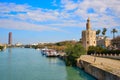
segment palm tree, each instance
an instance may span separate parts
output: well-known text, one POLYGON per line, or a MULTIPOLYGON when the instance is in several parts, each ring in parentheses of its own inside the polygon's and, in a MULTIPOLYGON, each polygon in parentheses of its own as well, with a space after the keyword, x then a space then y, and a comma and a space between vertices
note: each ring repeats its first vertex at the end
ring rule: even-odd
POLYGON ((105 28, 104 27, 102 33, 105 37, 107 29, 105 28))
POLYGON ((96 40, 97 39, 99 39, 99 35, 100 34, 101 30, 97 30, 96 33, 97 36, 98 35, 97 37, 96 35, 96 40))
POLYGON ((101 31, 102 30, 97 30, 96 33, 96 35, 100 36, 99 35, 101 31))
POLYGON ((115 33, 119 32, 114 28, 113 28, 111 32, 113 33, 113 38, 115 38, 115 33))

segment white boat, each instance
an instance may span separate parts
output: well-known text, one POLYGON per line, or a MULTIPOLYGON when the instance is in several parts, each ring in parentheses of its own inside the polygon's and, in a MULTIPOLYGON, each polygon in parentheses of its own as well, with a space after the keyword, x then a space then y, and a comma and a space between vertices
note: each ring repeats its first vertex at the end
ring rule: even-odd
POLYGON ((49 49, 47 47, 42 49, 41 48, 41 53, 44 55, 46 55, 46 53, 49 49))
POLYGON ((40 50, 38 47, 36 50, 40 50))
POLYGON ((60 55, 55 51, 56 50, 51 49, 50 49, 46 52, 46 56, 49 57, 56 57, 60 55))
POLYGON ((47 56, 48 57, 56 57, 60 55, 57 53, 58 52, 53 49, 49 49, 46 47, 42 49, 41 48, 41 52, 42 54, 47 56))

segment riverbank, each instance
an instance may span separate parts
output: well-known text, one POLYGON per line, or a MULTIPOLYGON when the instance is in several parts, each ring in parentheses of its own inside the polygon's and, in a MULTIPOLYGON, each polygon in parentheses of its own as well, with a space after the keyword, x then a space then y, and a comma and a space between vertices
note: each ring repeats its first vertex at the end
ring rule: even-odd
POLYGON ((0 46, 0 51, 4 51, 2 50, 6 49, 6 46, 0 46))
POLYGON ((85 71, 95 77, 99 80, 120 80, 120 60, 117 60, 105 58, 96 57, 88 55, 82 55, 78 60, 77 66, 81 68, 84 68, 85 71))

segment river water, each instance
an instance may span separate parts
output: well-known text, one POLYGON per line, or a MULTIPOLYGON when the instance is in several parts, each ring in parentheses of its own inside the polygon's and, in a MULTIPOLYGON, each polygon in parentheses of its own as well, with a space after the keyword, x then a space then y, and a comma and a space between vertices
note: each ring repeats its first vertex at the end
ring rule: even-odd
POLYGON ((61 60, 57 58, 48 58, 44 56, 42 56, 39 50, 23 48, 9 48, 4 51, 0 52, 0 80, 94 80, 96 79, 86 73, 80 69, 73 67, 66 67, 64 62, 61 60))

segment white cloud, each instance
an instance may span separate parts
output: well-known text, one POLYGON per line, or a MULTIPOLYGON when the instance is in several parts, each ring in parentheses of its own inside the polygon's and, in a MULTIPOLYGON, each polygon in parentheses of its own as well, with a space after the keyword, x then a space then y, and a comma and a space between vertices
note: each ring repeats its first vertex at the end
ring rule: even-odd
MULTIPOLYGON (((0 3, 0 27, 7 28, 19 29, 28 30, 40 30, 38 31, 46 30, 50 30, 65 31, 61 29, 64 27, 85 27, 86 23, 86 20, 89 16, 91 19, 92 25, 94 28, 98 28, 107 27, 107 28, 120 26, 120 14, 119 16, 120 10, 120 0, 102 0, 104 1, 98 0, 83 0, 82 2, 79 0, 75 2, 73 1, 75 0, 61 0, 61 5, 58 6, 61 6, 60 9, 56 9, 56 10, 40 8, 35 8, 29 5, 25 4, 22 5, 13 3, 0 3), (94 10, 94 13, 88 13, 88 9, 91 8, 94 10), (25 25, 23 26, 19 27, 21 26, 20 25, 25 25), (19 25, 17 25, 18 23, 19 25), (12 13, 13 12, 15 13, 12 13)), ((56 0, 54 0, 52 4, 53 5, 55 6, 56 4, 56 0)))
POLYGON ((62 7, 66 10, 73 10, 77 8, 78 4, 75 3, 71 0, 61 0, 61 3, 64 5, 62 7))
POLYGON ((0 3, 0 7, 1 5, 0 10, 0 14, 1 12, 6 13, 4 12, 8 13, 12 11, 17 12, 21 12, 28 11, 30 7, 30 6, 26 4, 22 5, 20 5, 13 3, 0 3))
POLYGON ((45 30, 43 31, 51 30, 60 31, 58 28, 50 27, 46 25, 39 25, 25 22, 13 20, 4 19, 0 19, 0 25, 1 23, 0 27, 10 29, 14 29, 23 30, 27 30, 38 31, 42 31, 45 30))
POLYGON ((85 18, 90 17, 93 22, 94 23, 92 23, 94 27, 97 26, 101 28, 102 27, 111 27, 120 26, 120 24, 118 20, 120 20, 120 16, 119 15, 120 11, 120 7, 119 3, 120 5, 120 0, 103 0, 105 1, 97 0, 84 0, 84 1, 80 3, 76 3, 77 6, 78 4, 78 9, 74 11, 74 14, 80 16, 82 16, 80 17, 87 19, 85 18), (88 11, 86 11, 90 8, 91 8, 96 12, 92 13, 88 13, 88 11), (109 12, 106 10, 108 9, 112 10, 109 12))

